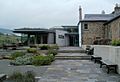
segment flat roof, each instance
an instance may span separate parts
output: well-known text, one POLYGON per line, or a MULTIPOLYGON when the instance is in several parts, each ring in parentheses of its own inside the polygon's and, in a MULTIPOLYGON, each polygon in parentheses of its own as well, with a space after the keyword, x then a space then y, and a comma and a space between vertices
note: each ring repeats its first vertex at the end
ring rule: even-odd
POLYGON ((53 32, 54 34, 54 31, 52 30, 47 29, 35 28, 21 28, 19 29, 14 29, 13 32, 16 33, 48 33, 53 32))

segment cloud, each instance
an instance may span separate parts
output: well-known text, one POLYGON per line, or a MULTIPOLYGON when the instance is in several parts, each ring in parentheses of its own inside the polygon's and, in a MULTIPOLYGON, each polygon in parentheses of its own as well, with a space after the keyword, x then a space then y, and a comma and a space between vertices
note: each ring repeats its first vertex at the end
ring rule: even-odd
POLYGON ((79 5, 81 5, 83 9, 83 13, 101 13, 102 10, 104 10, 108 13, 112 12, 114 5, 117 1, 117 3, 120 2, 119 0, 114 1, 112 0, 99 0, 101 1, 95 0, 0 0, 0 25, 4 26, 11 26, 13 28, 24 26, 37 27, 43 27, 47 28, 55 26, 68 25, 77 25, 78 19, 78 9, 79 5))

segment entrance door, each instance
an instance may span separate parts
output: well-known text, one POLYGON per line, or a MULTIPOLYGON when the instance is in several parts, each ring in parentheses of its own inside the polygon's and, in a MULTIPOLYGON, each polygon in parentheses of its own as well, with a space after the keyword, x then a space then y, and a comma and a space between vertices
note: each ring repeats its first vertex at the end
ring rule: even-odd
POLYGON ((43 44, 47 44, 48 40, 48 36, 47 35, 43 35, 43 44))
POLYGON ((77 35, 70 35, 69 38, 70 43, 69 46, 78 46, 79 39, 77 35))

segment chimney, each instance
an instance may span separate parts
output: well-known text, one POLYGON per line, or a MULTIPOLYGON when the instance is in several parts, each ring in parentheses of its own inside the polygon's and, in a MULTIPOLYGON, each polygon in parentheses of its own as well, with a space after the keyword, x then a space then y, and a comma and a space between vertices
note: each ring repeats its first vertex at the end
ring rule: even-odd
POLYGON ((80 5, 79 8, 79 21, 82 20, 82 9, 80 5))
POLYGON ((114 9, 114 12, 115 16, 118 15, 120 15, 120 5, 118 4, 117 3, 114 9))
POLYGON ((105 12, 106 11, 102 10, 102 14, 105 14, 105 12))

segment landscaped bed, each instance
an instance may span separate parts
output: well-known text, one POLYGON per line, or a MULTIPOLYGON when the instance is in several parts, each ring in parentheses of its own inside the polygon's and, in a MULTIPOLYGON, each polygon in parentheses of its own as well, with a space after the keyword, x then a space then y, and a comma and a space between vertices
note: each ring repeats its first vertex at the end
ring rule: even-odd
POLYGON ((50 65, 52 61, 53 63, 54 59, 54 55, 51 53, 52 54, 42 55, 39 53, 34 53, 34 50, 33 53, 26 53, 20 52, 16 52, 11 55, 11 59, 14 59, 12 60, 11 60, 10 65, 41 65, 39 66, 44 65, 50 65), (18 55, 18 53, 19 53, 19 54, 18 55))
POLYGON ((7 79, 2 82, 38 82, 39 79, 35 78, 35 73, 32 71, 28 71, 24 73, 18 72, 13 72, 10 76, 9 75, 7 79))
MULTIPOLYGON (((23 65, 21 66, 25 65, 23 66, 30 65, 39 66, 50 65, 55 59, 55 55, 57 55, 57 49, 49 47, 50 48, 45 48, 45 46, 42 47, 45 49, 41 50, 37 48, 27 48, 26 50, 22 51, 16 51, 12 53, 10 54, 12 55, 7 55, 2 57, 2 59, 9 59, 10 65, 16 66, 20 66, 23 65)), ((35 76, 32 72, 28 72, 30 71, 24 73, 22 72, 17 71, 10 75, 8 75, 8 78, 4 81, 2 82, 38 82, 38 81, 35 77, 35 76)))
POLYGON ((15 66, 22 65, 35 65, 35 66, 50 65, 55 59, 55 55, 57 55, 57 49, 54 49, 57 47, 54 47, 54 48, 47 45, 48 46, 44 45, 40 47, 43 48, 44 48, 43 51, 36 48, 29 48, 25 51, 27 52, 23 52, 21 51, 12 53, 10 57, 7 58, 10 59, 11 59, 10 65, 17 65, 15 66), (42 52, 46 49, 49 49, 47 50, 44 52, 42 52))

